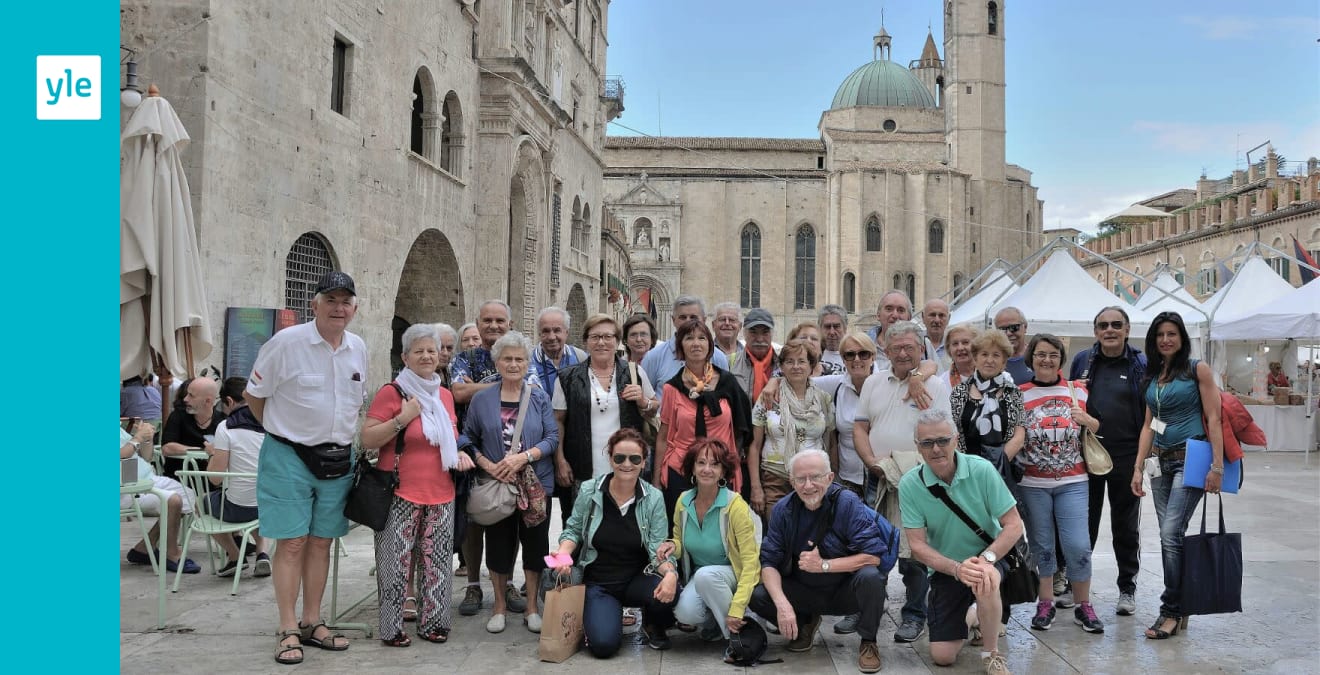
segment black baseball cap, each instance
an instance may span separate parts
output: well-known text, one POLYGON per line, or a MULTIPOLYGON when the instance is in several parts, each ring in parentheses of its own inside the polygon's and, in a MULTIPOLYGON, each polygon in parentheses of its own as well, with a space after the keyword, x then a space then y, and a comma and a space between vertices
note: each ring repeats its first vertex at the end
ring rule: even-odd
POLYGON ((340 271, 330 271, 321 277, 316 287, 315 293, 318 294, 326 293, 337 290, 344 290, 354 296, 356 295, 354 280, 347 273, 340 271))

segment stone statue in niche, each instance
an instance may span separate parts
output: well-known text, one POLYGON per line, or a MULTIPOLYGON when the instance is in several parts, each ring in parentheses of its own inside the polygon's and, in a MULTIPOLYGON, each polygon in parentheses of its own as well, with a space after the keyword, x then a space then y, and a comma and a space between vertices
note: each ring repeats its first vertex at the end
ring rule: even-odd
POLYGON ((659 246, 658 260, 663 261, 671 259, 671 253, 670 242, 668 238, 661 238, 659 246))
POLYGON ((660 227, 660 236, 663 238, 670 234, 669 225, 668 221, 662 221, 660 227))
POLYGON ((649 229, 645 228, 639 228, 635 242, 635 246, 639 248, 651 248, 651 243, 649 229))

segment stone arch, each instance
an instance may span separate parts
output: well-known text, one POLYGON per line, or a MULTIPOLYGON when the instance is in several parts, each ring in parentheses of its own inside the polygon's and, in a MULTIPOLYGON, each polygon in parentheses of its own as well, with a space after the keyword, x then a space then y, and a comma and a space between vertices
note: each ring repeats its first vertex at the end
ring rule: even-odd
POLYGON ((580 283, 575 283, 569 292, 565 309, 569 316, 571 328, 568 338, 572 344, 585 348, 581 339, 581 329, 588 317, 588 310, 585 293, 580 283))
POLYGON ((410 150, 431 162, 442 166, 436 150, 441 146, 440 136, 443 126, 443 117, 440 103, 437 99, 434 77, 426 66, 420 66, 415 74, 412 92, 412 106, 410 126, 410 150))
POLYGON ((402 368, 400 338, 404 330, 413 324, 423 322, 431 323, 444 322, 456 327, 463 324, 466 316, 462 278, 454 250, 446 236, 438 229, 430 228, 423 231, 412 244, 401 270, 394 304, 393 337, 390 355, 392 368, 402 368))
POLYGON ((464 173, 463 169, 465 160, 464 155, 465 140, 464 119, 461 104, 457 94, 451 90, 445 95, 441 109, 440 142, 439 166, 456 177, 461 177, 464 173))
POLYGON ((530 330, 535 324, 536 313, 543 304, 543 288, 549 285, 542 272, 548 265, 547 247, 542 242, 547 208, 544 203, 546 192, 545 179, 539 153, 529 138, 525 137, 519 142, 510 186, 508 271, 507 300, 512 310, 514 328, 518 330, 530 330))
POLYGON ((295 240, 286 256, 285 279, 285 308, 296 312, 301 323, 313 319, 310 305, 318 281, 322 275, 329 271, 340 269, 337 259, 327 238, 319 232, 310 231, 302 234, 295 240))

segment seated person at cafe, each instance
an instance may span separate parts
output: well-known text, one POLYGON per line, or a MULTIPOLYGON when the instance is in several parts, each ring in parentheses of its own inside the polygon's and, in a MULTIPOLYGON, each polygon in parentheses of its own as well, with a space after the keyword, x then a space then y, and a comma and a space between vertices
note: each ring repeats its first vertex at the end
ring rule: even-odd
MULTIPOLYGON (((232 377, 224 381, 221 393, 222 407, 227 417, 217 426, 214 442, 203 446, 208 456, 209 470, 256 474, 261 446, 265 438, 264 429, 251 413, 243 396, 247 383, 246 377, 232 377)), ((256 488, 256 478, 232 477, 225 491, 213 490, 206 496, 210 501, 210 513, 225 522, 242 523, 258 519, 256 488)), ((214 540, 225 550, 229 562, 216 573, 223 577, 233 576, 239 569, 248 570, 248 562, 239 560, 239 547, 235 537, 227 533, 213 535, 214 540)), ((256 558, 254 576, 262 577, 271 575, 272 569, 264 538, 255 536, 256 558)), ((223 477, 212 477, 209 482, 218 487, 223 483, 223 477)), ((254 548, 247 549, 247 555, 252 555, 254 548)))
MULTIPOLYGON (((225 419, 225 414, 217 411, 215 406, 219 393, 219 383, 207 377, 197 377, 189 381, 183 401, 185 406, 183 411, 175 410, 167 420, 162 436, 162 453, 165 457, 164 472, 167 477, 174 478, 184 465, 183 458, 189 448, 203 449, 207 436, 214 436, 219 423, 225 419)), ((208 470, 208 464, 205 459, 197 463, 198 470, 208 470)))
MULTIPOLYGON (((131 436, 121 428, 121 460, 137 458, 137 479, 141 481, 150 479, 154 487, 169 494, 166 506, 168 545, 167 569, 171 572, 177 572, 178 561, 182 553, 179 543, 182 515, 192 513, 194 501, 193 493, 177 481, 170 478, 156 476, 149 463, 154 451, 152 440, 155 430, 149 423, 139 423, 131 436)), ((150 492, 137 495, 121 494, 121 509, 128 508, 134 498, 138 499, 143 516, 156 516, 158 520, 148 533, 149 540, 139 541, 126 555, 128 562, 135 564, 150 564, 151 558, 148 553, 147 545, 155 547, 159 541, 159 518, 161 514, 159 495, 150 492)), ((183 573, 198 574, 201 568, 192 559, 184 559, 183 573)))

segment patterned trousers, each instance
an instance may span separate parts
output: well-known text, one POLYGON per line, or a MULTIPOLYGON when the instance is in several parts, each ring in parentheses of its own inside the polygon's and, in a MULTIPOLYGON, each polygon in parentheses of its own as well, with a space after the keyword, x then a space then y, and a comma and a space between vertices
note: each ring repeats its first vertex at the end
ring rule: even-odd
POLYGON ((408 579, 415 554, 420 556, 418 611, 418 633, 428 633, 451 628, 450 606, 452 591, 453 521, 454 502, 435 505, 417 505, 396 496, 391 506, 385 529, 375 533, 376 572, 379 595, 379 634, 382 639, 388 639, 403 633, 403 603, 409 594, 408 579))

